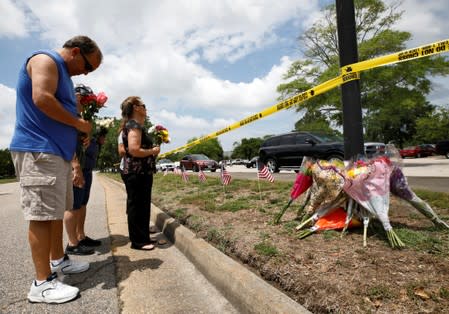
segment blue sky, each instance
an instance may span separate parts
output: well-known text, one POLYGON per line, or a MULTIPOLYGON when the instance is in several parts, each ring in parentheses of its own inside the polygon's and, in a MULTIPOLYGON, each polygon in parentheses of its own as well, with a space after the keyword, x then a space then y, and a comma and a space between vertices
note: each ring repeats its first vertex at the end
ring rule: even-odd
MULTIPOLYGON (((91 86, 95 92, 103 91, 109 96, 108 107, 102 110, 101 116, 120 117, 119 107, 122 100, 131 95, 141 96, 147 105, 150 121, 169 128, 172 143, 162 147, 162 152, 184 145, 188 139, 208 134, 276 103, 278 95, 276 89, 292 61, 301 57, 296 37, 320 17, 320 6, 333 1, 293 0, 274 1, 270 0, 163 1, 145 0, 126 1, 46 0, 45 7, 40 0, 0 0, 0 70, 0 148, 8 148, 15 119, 15 87, 18 70, 29 53, 40 48, 58 48, 73 35, 84 34, 96 40, 104 54, 104 62, 98 70, 87 76, 73 77, 74 82, 91 86)), ((397 28, 411 32, 413 37, 407 46, 412 47, 449 38, 446 23, 449 13, 449 3, 445 0, 422 1, 404 0, 400 8, 405 12, 397 28)), ((245 137, 261 137, 265 135, 290 131, 300 115, 293 110, 286 110, 221 136, 219 140, 225 150, 231 150, 233 143, 245 137)), ((429 99, 438 104, 448 104, 448 78, 435 78, 435 89, 429 99)))

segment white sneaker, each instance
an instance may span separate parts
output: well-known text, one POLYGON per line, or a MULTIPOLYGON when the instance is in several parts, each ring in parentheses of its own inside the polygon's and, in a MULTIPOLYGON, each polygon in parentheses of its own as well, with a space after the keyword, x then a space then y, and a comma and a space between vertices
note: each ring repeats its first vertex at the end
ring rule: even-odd
POLYGON ((52 272, 61 272, 63 275, 70 274, 80 273, 85 271, 89 269, 89 263, 87 262, 70 260, 70 259, 66 253, 62 262, 55 266, 50 261, 50 267, 52 272))
POLYGON ((27 297, 30 303, 62 303, 67 302, 74 299, 78 296, 79 292, 78 288, 67 285, 57 280, 57 275, 58 274, 54 273, 49 276, 45 282, 37 286, 34 280, 32 284, 29 292, 27 297))

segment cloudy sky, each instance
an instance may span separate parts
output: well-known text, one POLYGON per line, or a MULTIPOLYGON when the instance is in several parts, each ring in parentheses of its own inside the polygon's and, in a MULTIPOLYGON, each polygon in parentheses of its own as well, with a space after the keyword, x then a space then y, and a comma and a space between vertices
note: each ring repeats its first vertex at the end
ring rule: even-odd
MULTIPOLYGON (((167 1, 143 0, 123 1, 95 0, 45 0, 45 7, 40 0, 0 0, 0 148, 8 148, 15 119, 15 87, 18 70, 30 52, 43 48, 58 48, 73 35, 84 34, 96 40, 104 55, 104 62, 98 70, 87 76, 73 77, 74 82, 91 86, 95 92, 105 91, 110 99, 100 115, 120 117, 119 106, 122 100, 131 95, 141 96, 149 108, 148 113, 152 122, 166 126, 170 131, 172 143, 163 147, 162 152, 184 145, 188 139, 209 134, 276 103, 278 95, 276 89, 291 62, 301 57, 296 38, 318 18, 320 8, 333 0, 213 0, 167 1)), ((401 9, 405 11, 398 28, 413 33, 413 38, 407 45, 413 47, 448 38, 449 1, 445 0, 420 1, 416 0, 404 0, 401 9)), ((257 137, 291 130, 299 115, 292 110, 286 110, 221 136, 219 140, 225 150, 231 150, 233 143, 245 137, 257 137)), ((434 103, 447 104, 448 79, 437 78, 435 88, 430 98, 434 103)))

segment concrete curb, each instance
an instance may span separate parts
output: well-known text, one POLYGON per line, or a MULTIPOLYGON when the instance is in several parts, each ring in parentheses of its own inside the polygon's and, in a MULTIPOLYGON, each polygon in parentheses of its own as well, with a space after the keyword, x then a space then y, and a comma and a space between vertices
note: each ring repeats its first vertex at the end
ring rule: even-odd
MULTIPOLYGON (((179 223, 152 203, 151 220, 164 234, 190 261, 206 278, 209 282, 213 284, 233 306, 243 313, 296 313, 303 314, 311 312, 265 281, 202 239, 197 237, 194 233, 179 223)), ((114 180, 110 180, 119 185, 124 189, 124 184, 114 180)))
POLYGON ((169 216, 153 204, 151 214, 151 220, 200 271, 235 307, 244 313, 312 313, 296 302, 232 259, 218 250, 201 238, 197 238, 193 232, 181 225, 173 218, 169 216))

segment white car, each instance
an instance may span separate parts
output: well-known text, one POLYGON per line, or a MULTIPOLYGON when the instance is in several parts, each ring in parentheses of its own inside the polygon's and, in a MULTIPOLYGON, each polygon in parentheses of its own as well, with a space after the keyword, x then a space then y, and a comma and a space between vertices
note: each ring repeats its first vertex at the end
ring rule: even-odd
POLYGON ((378 142, 365 142, 364 145, 365 153, 368 158, 375 156, 381 155, 385 154, 386 146, 384 143, 378 142))
POLYGON ((176 163, 168 159, 162 159, 156 162, 156 170, 159 171, 165 171, 166 169, 169 171, 173 171, 176 167, 176 163))

